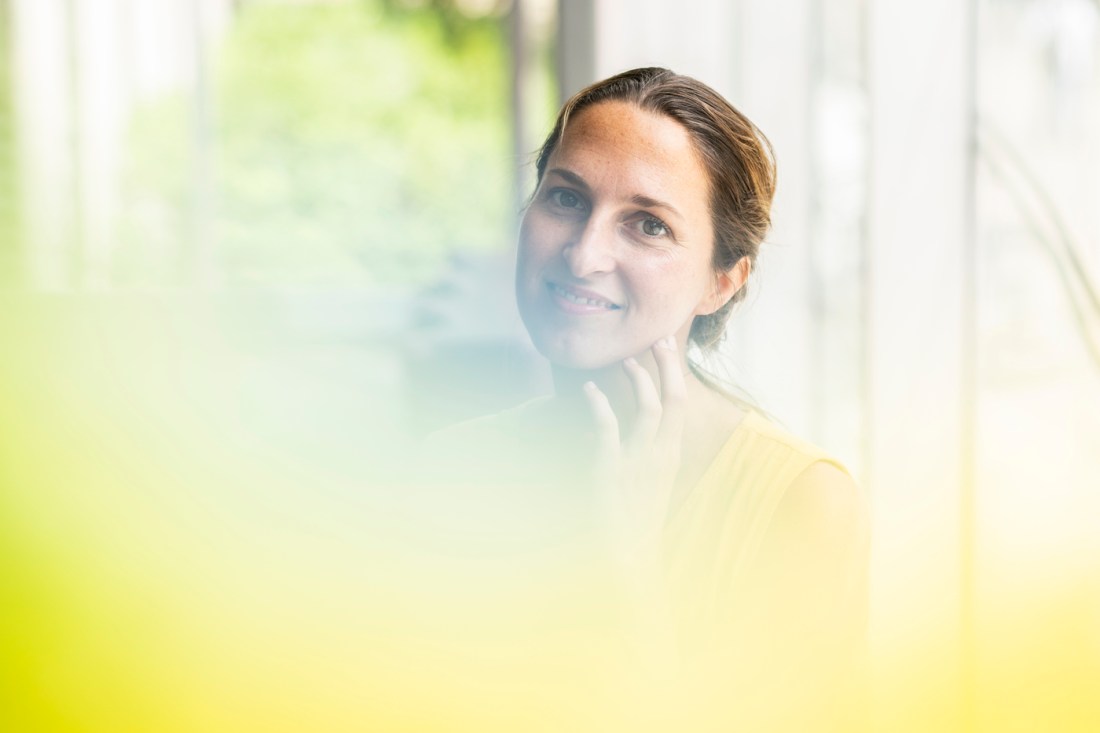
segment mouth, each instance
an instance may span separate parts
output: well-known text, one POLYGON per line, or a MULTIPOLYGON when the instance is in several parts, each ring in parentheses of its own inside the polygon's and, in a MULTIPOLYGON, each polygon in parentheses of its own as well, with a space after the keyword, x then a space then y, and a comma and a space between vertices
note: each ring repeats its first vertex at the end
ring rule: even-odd
POLYGON ((548 281, 547 288, 558 304, 571 311, 596 312, 619 310, 621 306, 608 300, 598 293, 581 288, 560 285, 560 284, 548 281))

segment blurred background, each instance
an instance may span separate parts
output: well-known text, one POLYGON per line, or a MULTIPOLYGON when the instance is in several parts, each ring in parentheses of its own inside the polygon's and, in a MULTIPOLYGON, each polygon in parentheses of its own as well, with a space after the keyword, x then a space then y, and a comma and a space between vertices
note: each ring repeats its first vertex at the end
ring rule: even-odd
POLYGON ((428 430, 514 404, 548 389, 547 373, 527 343, 510 298, 517 217, 533 183, 533 156, 562 100, 591 81, 637 65, 662 65, 707 81, 753 119, 775 144, 780 178, 773 231, 716 366, 782 424, 842 457, 868 493, 874 512, 872 635, 875 728, 956 730, 1097 730, 1100 714, 1100 182, 1100 3, 1095 0, 679 0, 0 0, 0 566, 0 711, 9 730, 264 730, 312 728, 353 729, 352 692, 384 683, 358 674, 354 649, 378 647, 340 637, 393 579, 359 576, 384 512, 370 488, 395 482, 428 430), (242 682, 257 666, 284 671, 302 660, 319 660, 344 682, 316 677, 242 682))

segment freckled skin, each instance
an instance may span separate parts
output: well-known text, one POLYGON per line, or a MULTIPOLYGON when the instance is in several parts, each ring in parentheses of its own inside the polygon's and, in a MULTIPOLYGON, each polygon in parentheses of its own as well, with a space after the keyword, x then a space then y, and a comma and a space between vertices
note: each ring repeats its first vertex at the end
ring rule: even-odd
POLYGON ((553 365, 574 369, 598 369, 646 351, 657 340, 674 333, 682 345, 695 315, 710 313, 723 303, 716 295, 708 176, 687 131, 676 121, 621 101, 595 104, 571 118, 558 145, 548 161, 545 175, 522 221, 515 287, 520 313, 536 347, 553 365), (595 308, 581 314, 570 309, 548 284, 615 304, 616 308, 595 308))

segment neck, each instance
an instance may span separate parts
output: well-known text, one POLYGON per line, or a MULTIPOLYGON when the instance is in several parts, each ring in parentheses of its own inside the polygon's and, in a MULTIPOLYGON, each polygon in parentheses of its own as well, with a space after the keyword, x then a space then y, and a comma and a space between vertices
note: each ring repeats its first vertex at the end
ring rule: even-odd
MULTIPOLYGON (((745 414, 742 409, 698 379, 684 363, 683 370, 687 391, 681 447, 681 461, 674 491, 673 504, 680 502, 684 493, 694 486, 745 414)), ((630 434, 636 412, 636 402, 631 382, 620 362, 607 367, 595 370, 579 370, 553 367, 555 398, 551 401, 550 422, 546 424, 557 434, 576 437, 583 442, 575 447, 586 449, 592 447, 584 431, 576 428, 592 422, 592 412, 582 388, 586 381, 593 381, 609 399, 618 421, 621 439, 630 434)), ((660 384, 655 361, 647 353, 645 358, 637 357, 639 362, 649 373, 659 391, 660 384)))
MULTIPOLYGON (((591 411, 583 391, 583 385, 591 380, 607 398, 619 421, 621 431, 625 432, 635 419, 637 404, 633 385, 621 362, 616 362, 608 366, 596 369, 573 369, 555 365, 552 367, 556 402, 562 411, 561 416, 571 422, 578 419, 587 419, 591 411)), ((687 390, 687 420, 690 425, 693 419, 709 401, 712 391, 701 382, 688 367, 681 348, 681 367, 687 390)), ((656 362, 649 351, 634 357, 650 376, 657 391, 661 393, 661 383, 656 362)))

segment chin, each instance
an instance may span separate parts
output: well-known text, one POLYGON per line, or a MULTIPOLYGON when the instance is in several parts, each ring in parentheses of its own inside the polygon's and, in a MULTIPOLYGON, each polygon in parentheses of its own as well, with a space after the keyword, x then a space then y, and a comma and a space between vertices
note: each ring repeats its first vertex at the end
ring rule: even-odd
POLYGON ((532 340, 538 352, 554 366, 566 369, 585 371, 595 371, 615 365, 635 353, 625 349, 620 350, 607 343, 589 343, 587 339, 574 340, 566 336, 558 336, 551 338, 541 338, 532 334, 532 340))
POLYGON ((629 330, 622 327, 612 328, 605 327, 593 328, 559 323, 535 308, 524 308, 521 303, 520 314, 532 342, 537 351, 555 367, 581 371, 595 371, 616 365, 631 356, 637 356, 648 348, 648 344, 637 338, 625 338, 629 330))
POLYGON ((579 371, 598 371, 609 367, 622 360, 621 358, 603 358, 592 355, 580 355, 542 352, 544 357, 550 362, 552 366, 564 369, 579 371))

